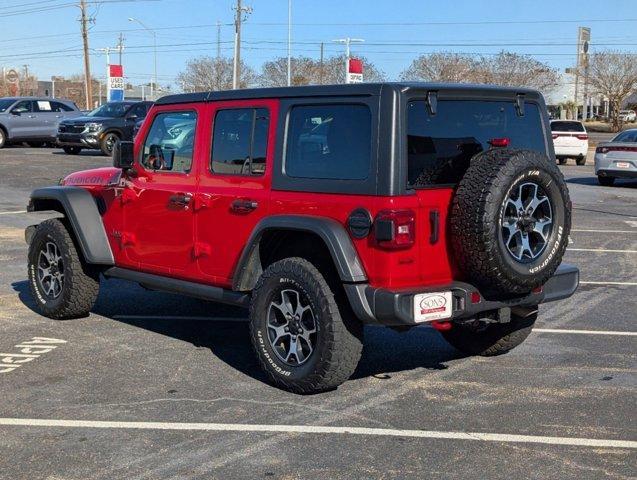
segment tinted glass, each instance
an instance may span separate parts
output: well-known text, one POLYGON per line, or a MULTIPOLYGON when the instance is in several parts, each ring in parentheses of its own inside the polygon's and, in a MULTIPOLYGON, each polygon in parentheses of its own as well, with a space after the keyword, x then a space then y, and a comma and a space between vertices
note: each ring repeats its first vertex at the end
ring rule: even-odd
POLYGON ((32 102, 30 101, 21 101, 16 104, 16 105, 12 110, 12 112, 21 113, 25 113, 32 112, 32 102))
POLYGON ((142 103, 137 105, 133 106, 128 113, 128 115, 135 115, 140 119, 144 118, 146 116, 147 110, 147 105, 142 103))
POLYGON ((362 180, 368 178, 371 160, 371 112, 367 106, 351 104, 335 104, 333 105, 299 106, 293 108, 290 113, 286 150, 285 167, 286 176, 294 177, 321 179, 362 180))
POLYGON ((196 112, 168 112, 158 114, 153 120, 152 125, 144 143, 143 154, 141 162, 144 167, 150 170, 181 172, 188 172, 192 164, 195 134, 196 120, 196 112))
POLYGON ((637 142, 637 130, 628 130, 630 131, 626 131, 619 134, 614 138, 613 138, 612 142, 637 142))
POLYGON ((489 140, 503 138, 509 139, 510 148, 535 150, 546 154, 545 138, 539 110, 536 104, 525 103, 525 116, 518 116, 514 102, 492 101, 443 100, 438 102, 437 114, 431 116, 424 101, 413 101, 408 103, 408 186, 419 187, 435 184, 456 184, 464 174, 472 157, 478 153, 490 148, 489 140))
POLYGON ((73 111, 73 108, 67 105, 60 102, 51 102, 52 110, 55 112, 66 112, 73 111))
POLYGON ((584 132, 585 130, 583 124, 579 122, 571 121, 552 121, 551 124, 551 130, 561 132, 584 132))
POLYGON ((89 113, 88 116, 93 117, 105 117, 109 118, 118 117, 122 117, 127 111, 131 105, 131 103, 111 102, 112 103, 107 103, 97 108, 89 113))
POLYGON ((10 99, 0 99, 0 113, 3 112, 5 112, 15 101, 16 100, 10 99))
POLYGON ((269 115, 267 109, 242 108, 244 109, 231 109, 218 111, 215 117, 212 146, 211 171, 215 173, 240 175, 261 174, 265 171, 265 164, 267 145, 267 138, 269 123, 269 115))

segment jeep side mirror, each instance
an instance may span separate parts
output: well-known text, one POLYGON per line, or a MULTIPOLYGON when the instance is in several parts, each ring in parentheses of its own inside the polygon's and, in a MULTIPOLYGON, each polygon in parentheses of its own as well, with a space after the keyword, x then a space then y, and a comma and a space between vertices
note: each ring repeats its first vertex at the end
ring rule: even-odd
POLYGON ((116 168, 120 168, 124 170, 132 168, 134 163, 134 142, 130 141, 117 141, 113 147, 113 166, 116 168))

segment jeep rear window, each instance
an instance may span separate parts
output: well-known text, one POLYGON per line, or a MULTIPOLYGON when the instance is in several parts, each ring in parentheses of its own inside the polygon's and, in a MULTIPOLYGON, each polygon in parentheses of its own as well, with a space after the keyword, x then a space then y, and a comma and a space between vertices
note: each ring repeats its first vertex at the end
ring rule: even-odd
POLYGON ((408 108, 407 132, 408 164, 408 188, 420 188, 435 185, 454 185, 461 179, 469 164, 470 159, 477 153, 491 148, 488 142, 493 139, 509 138, 509 148, 528 149, 547 153, 544 132, 539 109, 535 103, 525 102, 525 115, 518 116, 514 101, 442 100, 438 102, 436 115, 431 115, 424 100, 409 101, 408 108))
POLYGON ((284 171, 287 176, 301 178, 347 180, 363 180, 368 177, 371 163, 371 113, 368 106, 357 104, 324 104, 308 106, 297 106, 292 108, 289 118, 284 171))

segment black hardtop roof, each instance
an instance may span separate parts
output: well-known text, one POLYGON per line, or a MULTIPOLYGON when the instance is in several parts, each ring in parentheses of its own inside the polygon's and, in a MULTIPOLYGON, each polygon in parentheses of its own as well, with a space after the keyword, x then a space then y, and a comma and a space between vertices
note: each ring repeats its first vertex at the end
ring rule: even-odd
POLYGON ((540 96, 536 90, 492 85, 440 83, 408 82, 387 82, 383 83, 370 83, 302 86, 288 87, 258 88, 218 91, 178 94, 165 96, 155 101, 156 105, 248 99, 269 98, 320 97, 343 96, 378 96, 385 90, 406 93, 413 91, 451 91, 462 93, 490 96, 499 93, 512 94, 524 94, 534 97, 540 96))

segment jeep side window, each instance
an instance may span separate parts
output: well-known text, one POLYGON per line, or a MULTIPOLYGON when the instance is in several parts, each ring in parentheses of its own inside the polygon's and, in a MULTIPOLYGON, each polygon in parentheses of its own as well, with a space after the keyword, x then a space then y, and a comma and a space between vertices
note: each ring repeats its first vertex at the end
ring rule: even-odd
POLYGON ((292 107, 289 118, 284 171, 289 177, 320 179, 361 180, 368 178, 371 161, 371 113, 368 106, 356 104, 329 104, 325 105, 299 106, 292 107))
POLYGON ((509 139, 509 148, 535 150, 547 155, 544 130, 538 105, 530 102, 525 103, 525 116, 517 115, 514 101, 446 100, 439 101, 436 114, 431 115, 423 99, 408 102, 407 119, 408 188, 420 188, 435 185, 452 185, 459 182, 469 165, 470 160, 478 153, 491 148, 489 141, 493 139, 505 138, 509 139))
POLYGON ((263 108, 222 109, 215 114, 210 170, 214 173, 240 175, 260 175, 265 172, 265 168, 269 123, 269 111, 263 108))
POLYGON ((191 111, 183 112, 163 112, 156 115, 144 143, 141 164, 145 168, 149 170, 185 173, 190 171, 192 163, 197 114, 191 111))

